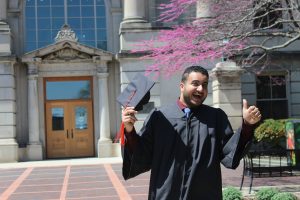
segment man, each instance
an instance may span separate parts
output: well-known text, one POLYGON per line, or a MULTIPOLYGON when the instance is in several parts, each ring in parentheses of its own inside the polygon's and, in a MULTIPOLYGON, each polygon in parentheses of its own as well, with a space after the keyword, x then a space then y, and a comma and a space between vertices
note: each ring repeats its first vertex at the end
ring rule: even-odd
POLYGON ((243 123, 241 128, 234 134, 226 115, 221 109, 213 108, 203 104, 207 96, 208 92, 207 88, 209 76, 207 70, 199 66, 191 66, 184 71, 180 85, 180 98, 172 104, 158 109, 154 109, 147 118, 140 132, 137 134, 134 128, 134 124, 137 120, 135 116, 136 112, 133 107, 128 107, 123 110, 122 115, 122 120, 124 124, 126 140, 124 148, 123 175, 125 179, 133 177, 141 173, 151 169, 151 173, 149 189, 149 199, 166 200, 177 200, 181 199, 198 200, 217 200, 222 199, 222 183, 220 163, 229 168, 236 168, 243 155, 246 145, 253 135, 253 125, 259 121, 261 117, 259 110, 254 106, 247 107, 247 101, 243 99, 243 123))

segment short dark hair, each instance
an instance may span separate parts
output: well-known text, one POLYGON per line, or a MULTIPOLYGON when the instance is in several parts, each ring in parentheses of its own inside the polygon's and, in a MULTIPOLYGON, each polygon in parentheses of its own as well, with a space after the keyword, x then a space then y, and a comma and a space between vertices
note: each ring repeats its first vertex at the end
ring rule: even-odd
POLYGON ((208 71, 204 68, 201 66, 189 66, 191 67, 187 67, 183 73, 182 75, 181 82, 186 82, 187 79, 190 73, 194 72, 198 72, 208 77, 209 77, 208 71))

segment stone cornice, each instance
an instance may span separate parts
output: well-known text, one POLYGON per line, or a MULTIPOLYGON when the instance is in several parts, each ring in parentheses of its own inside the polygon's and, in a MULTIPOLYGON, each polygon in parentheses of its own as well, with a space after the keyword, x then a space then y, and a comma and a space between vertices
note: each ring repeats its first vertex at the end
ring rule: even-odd
POLYGON ((232 76, 238 76, 245 71, 243 69, 238 66, 237 66, 235 62, 231 62, 225 61, 227 62, 223 62, 217 63, 215 69, 214 67, 210 73, 210 74, 212 77, 227 76, 231 77, 232 76))

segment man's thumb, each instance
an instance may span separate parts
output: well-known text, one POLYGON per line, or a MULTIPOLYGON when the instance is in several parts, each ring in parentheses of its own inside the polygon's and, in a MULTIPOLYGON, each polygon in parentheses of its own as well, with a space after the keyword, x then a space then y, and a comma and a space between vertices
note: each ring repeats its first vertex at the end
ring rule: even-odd
POLYGON ((248 109, 248 103, 246 99, 243 99, 243 108, 248 109))

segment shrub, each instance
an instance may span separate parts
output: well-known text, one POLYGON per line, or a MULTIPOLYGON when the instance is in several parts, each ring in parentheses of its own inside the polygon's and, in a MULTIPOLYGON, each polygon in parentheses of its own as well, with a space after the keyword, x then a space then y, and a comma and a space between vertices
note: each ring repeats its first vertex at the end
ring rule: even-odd
POLYGON ((239 189, 232 187, 227 187, 229 188, 225 188, 223 191, 223 200, 242 200, 243 198, 242 193, 239 189))
POLYGON ((280 192, 276 189, 272 188, 263 188, 259 190, 255 195, 255 196, 257 200, 271 200, 271 198, 276 194, 280 192))
POLYGON ((281 192, 283 193, 278 193, 274 195, 271 199, 272 200, 297 200, 297 197, 291 193, 287 192, 281 192))
POLYGON ((254 134, 255 139, 257 142, 264 141, 272 142, 277 143, 281 138, 285 138, 285 121, 287 120, 281 120, 267 119, 262 123, 255 129, 254 134))

